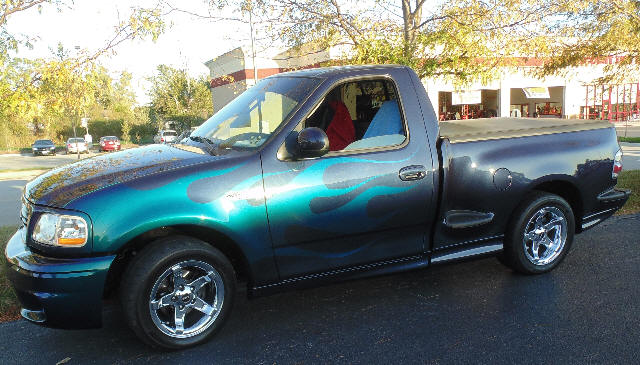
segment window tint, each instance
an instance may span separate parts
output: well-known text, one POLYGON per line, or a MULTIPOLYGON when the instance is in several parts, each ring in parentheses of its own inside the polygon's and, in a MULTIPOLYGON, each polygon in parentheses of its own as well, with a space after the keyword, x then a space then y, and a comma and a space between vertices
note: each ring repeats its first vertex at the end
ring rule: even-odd
POLYGON ((331 151, 347 151, 392 146, 402 144, 406 138, 406 133, 395 88, 391 81, 382 79, 383 80, 365 80, 345 83, 337 86, 327 94, 325 98, 312 114, 306 120, 303 127, 317 127, 324 130, 329 139, 331 151))
POLYGON ((178 134, 174 131, 164 131, 163 134, 165 136, 175 136, 178 134))

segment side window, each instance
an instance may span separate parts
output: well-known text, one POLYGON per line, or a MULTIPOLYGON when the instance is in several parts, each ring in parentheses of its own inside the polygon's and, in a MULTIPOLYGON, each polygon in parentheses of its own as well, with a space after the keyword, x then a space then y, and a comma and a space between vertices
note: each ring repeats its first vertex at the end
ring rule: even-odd
POLYGON ((395 87, 391 81, 384 79, 372 79, 345 83, 337 86, 329 92, 316 109, 307 117, 302 127, 318 127, 325 131, 329 139, 330 151, 348 151, 393 146, 402 144, 406 138, 406 130, 399 104, 395 87))

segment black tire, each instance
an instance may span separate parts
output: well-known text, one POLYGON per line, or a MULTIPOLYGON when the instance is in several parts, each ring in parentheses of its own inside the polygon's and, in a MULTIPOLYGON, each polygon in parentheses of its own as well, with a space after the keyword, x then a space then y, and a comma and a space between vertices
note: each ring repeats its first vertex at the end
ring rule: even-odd
MULTIPOLYGON (((186 236, 173 236, 160 239, 152 243, 137 254, 124 272, 120 288, 120 300, 127 323, 140 339, 154 347, 175 350, 194 346, 208 340, 222 327, 232 308, 235 294, 236 280, 232 265, 222 252, 201 240, 186 236), (185 332, 189 337, 179 338, 179 331, 172 335, 165 332, 178 328, 176 318, 172 327, 169 322, 178 313, 178 304, 182 304, 181 298, 193 294, 179 294, 177 282, 173 281, 173 288, 165 287, 165 293, 155 297, 160 298, 171 297, 172 303, 155 310, 151 309, 154 288, 160 288, 164 282, 169 283, 176 278, 182 278, 184 285, 180 287, 189 289, 196 280, 189 282, 188 277, 192 272, 187 270, 188 275, 175 275, 167 274, 171 268, 195 263, 212 267, 217 274, 198 290, 213 293, 214 303, 218 303, 219 284, 223 287, 224 292, 222 301, 215 317, 211 318, 193 307, 198 305, 193 302, 186 301, 184 320, 185 332), (187 333, 188 316, 206 318, 207 326, 192 334, 187 333), (166 321, 159 317, 164 314, 166 321)), ((200 299, 198 292, 194 292, 194 298, 200 299)), ((200 279, 211 274, 204 274, 200 279)), ((199 322, 195 321, 194 329, 199 322)), ((185 305, 180 305, 181 310, 185 305)))
POLYGON ((505 237, 503 253, 498 257, 499 261, 514 270, 524 274, 539 274, 547 272, 559 265, 566 256, 572 244, 575 231, 575 220, 573 212, 569 204, 560 196, 544 192, 533 192, 516 209, 507 229, 505 237), (538 247, 537 254, 534 254, 534 247, 538 247), (544 227, 553 227, 548 229, 544 227))

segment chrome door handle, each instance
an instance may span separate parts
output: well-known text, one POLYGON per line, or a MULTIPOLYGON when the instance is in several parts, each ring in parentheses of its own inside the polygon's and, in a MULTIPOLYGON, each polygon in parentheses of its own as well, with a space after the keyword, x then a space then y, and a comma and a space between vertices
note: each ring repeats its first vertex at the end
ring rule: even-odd
POLYGON ((404 181, 408 181, 419 180, 426 176, 426 168, 421 165, 413 165, 404 167, 400 170, 398 174, 400 179, 404 181))

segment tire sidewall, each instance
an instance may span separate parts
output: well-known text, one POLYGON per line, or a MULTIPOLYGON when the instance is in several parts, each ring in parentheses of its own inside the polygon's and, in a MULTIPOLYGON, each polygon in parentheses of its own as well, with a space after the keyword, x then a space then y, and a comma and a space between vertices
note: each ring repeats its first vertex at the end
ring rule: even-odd
POLYGON ((571 208, 565 200, 558 196, 550 194, 544 194, 535 199, 523 207, 522 213, 518 217, 514 223, 510 237, 508 237, 512 257, 516 260, 516 264, 522 268, 524 272, 534 274, 547 272, 551 270, 561 263, 569 251, 573 241, 575 229, 575 219, 571 208), (526 256, 523 241, 524 233, 527 224, 534 214, 544 207, 554 207, 561 210, 567 223, 567 234, 565 243, 563 248, 559 255, 551 262, 545 265, 534 265, 526 256))
POLYGON ((143 336, 147 337, 153 345, 169 349, 180 349, 196 345, 205 341, 215 334, 222 326, 232 307, 235 294, 235 278, 233 269, 228 261, 219 251, 217 253, 207 249, 189 248, 191 249, 176 250, 153 264, 151 271, 139 283, 135 296, 135 310, 138 324, 143 336), (213 266, 221 276, 224 284, 224 299, 221 311, 213 323, 204 331, 192 337, 180 339, 170 337, 157 328, 152 319, 149 307, 149 302, 151 291, 158 277, 169 268, 175 264, 189 260, 196 260, 205 262, 213 266))

